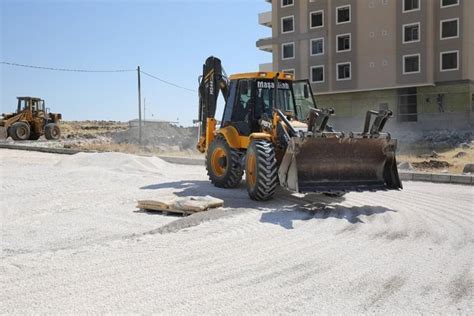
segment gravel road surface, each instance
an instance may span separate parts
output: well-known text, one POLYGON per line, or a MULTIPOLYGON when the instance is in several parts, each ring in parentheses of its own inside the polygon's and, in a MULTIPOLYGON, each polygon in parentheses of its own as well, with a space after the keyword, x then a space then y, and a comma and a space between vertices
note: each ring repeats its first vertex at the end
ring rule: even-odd
POLYGON ((227 190, 214 188, 207 180, 204 167, 170 164, 159 159, 114 153, 62 155, 0 149, 1 197, 0 313, 113 313, 124 312, 177 314, 336 313, 441 313, 473 314, 474 246, 474 188, 470 186, 409 182, 405 182, 403 192, 351 193, 342 198, 331 198, 317 195, 297 197, 281 190, 271 202, 259 203, 249 200, 244 186, 227 190), (136 200, 173 195, 212 195, 225 200, 225 207, 187 217, 166 216, 135 211, 136 200))

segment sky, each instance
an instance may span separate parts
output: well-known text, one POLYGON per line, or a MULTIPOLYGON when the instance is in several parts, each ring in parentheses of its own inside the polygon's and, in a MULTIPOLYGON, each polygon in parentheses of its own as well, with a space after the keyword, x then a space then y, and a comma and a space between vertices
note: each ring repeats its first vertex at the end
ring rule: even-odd
MULTIPOLYGON (((258 24, 258 13, 271 10, 271 5, 263 0, 217 0, 93 1, 17 1, 0 0, 1 27, 0 32, 1 61, 6 62, 46 67, 99 70, 134 69, 139 65, 143 71, 192 90, 198 90, 198 77, 202 72, 202 65, 207 57, 212 55, 220 58, 227 74, 257 70, 260 63, 271 62, 271 54, 257 50, 255 43, 259 38, 271 36, 271 29, 258 24)), ((16 67, 0 64, 0 99, 2 112, 12 112, 16 107, 16 96, 35 96, 43 98, 52 112, 61 112, 64 120, 115 120, 126 121, 138 117, 137 72, 98 73, 63 72, 16 67)), ((188 127, 198 115, 198 93, 176 88, 142 75, 142 98, 146 98, 146 118, 176 121, 188 127)), ((218 115, 222 112, 222 101, 218 115)))

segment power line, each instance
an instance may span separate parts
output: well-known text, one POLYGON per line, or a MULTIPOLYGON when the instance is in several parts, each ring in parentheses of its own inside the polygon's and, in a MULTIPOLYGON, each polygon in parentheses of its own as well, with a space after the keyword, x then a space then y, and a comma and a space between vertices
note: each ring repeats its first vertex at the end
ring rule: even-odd
MULTIPOLYGON (((2 61, 0 63, 6 65, 20 67, 38 69, 55 71, 72 72, 95 73, 106 73, 129 72, 133 72, 138 70, 136 69, 128 69, 106 70, 99 70, 83 69, 61 68, 47 67, 31 65, 21 64, 2 61)), ((163 83, 185 90, 192 92, 197 92, 196 90, 184 87, 156 76, 147 72, 140 70, 140 74, 141 73, 149 77, 157 80, 163 83)))
POLYGON ((107 70, 93 70, 81 69, 59 68, 48 67, 38 66, 29 65, 14 63, 7 62, 1 61, 3 62, 0 62, 2 64, 19 67, 38 69, 56 71, 71 72, 75 72, 96 73, 102 73, 123 72, 129 72, 136 71, 136 69, 129 69, 107 70))
POLYGON ((172 86, 185 90, 192 92, 196 92, 198 91, 188 88, 184 87, 168 81, 160 78, 148 73, 141 70, 140 72, 146 75, 159 81, 172 86))

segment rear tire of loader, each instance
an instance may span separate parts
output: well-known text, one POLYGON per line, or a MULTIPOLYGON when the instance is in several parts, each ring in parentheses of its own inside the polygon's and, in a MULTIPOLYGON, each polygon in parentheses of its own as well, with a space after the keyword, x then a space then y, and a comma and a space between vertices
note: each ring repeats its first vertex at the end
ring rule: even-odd
POLYGON ((61 133, 58 125, 54 123, 50 123, 45 126, 45 132, 44 130, 45 135, 45 138, 49 140, 58 140, 60 137, 61 133))
POLYGON ((206 161, 206 168, 210 180, 216 187, 223 188, 235 188, 242 181, 243 172, 240 160, 241 160, 241 156, 238 150, 232 149, 222 135, 217 135, 210 144, 207 152, 206 161))
POLYGON ((29 124, 28 124, 24 122, 16 122, 10 127, 9 132, 10 136, 15 140, 28 140, 31 132, 29 124))
POLYGON ((248 194, 251 199, 259 201, 264 201, 272 198, 277 186, 279 183, 277 171, 278 169, 274 147, 272 143, 266 140, 253 140, 247 150, 246 163, 246 181, 248 194))

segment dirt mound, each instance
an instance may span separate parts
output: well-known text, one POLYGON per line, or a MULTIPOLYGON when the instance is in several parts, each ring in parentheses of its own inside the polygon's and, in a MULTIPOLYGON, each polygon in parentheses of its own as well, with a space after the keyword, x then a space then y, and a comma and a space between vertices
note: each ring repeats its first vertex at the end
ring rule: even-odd
POLYGON ((61 122, 61 126, 62 134, 63 138, 68 139, 89 139, 96 138, 102 136, 109 136, 110 134, 128 129, 128 124, 123 122, 113 121, 94 121, 88 120, 86 121, 67 121, 61 122))
POLYGON ((413 162, 412 164, 414 168, 415 167, 417 169, 439 169, 446 168, 452 166, 447 161, 431 160, 428 161, 417 162, 413 162))

